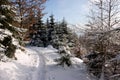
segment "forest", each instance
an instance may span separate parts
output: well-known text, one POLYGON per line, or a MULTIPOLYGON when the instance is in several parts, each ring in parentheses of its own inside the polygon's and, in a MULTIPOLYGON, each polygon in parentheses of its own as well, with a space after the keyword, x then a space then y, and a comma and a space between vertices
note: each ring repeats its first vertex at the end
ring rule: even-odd
MULTIPOLYGON (((14 61, 19 61, 19 57, 15 55, 18 54, 16 51, 19 50, 23 52, 25 54, 26 49, 28 48, 36 52, 40 58, 43 57, 39 60, 44 60, 45 56, 49 54, 44 55, 46 54, 39 54, 43 50, 51 46, 58 51, 54 52, 60 55, 60 57, 54 59, 55 62, 63 67, 70 67, 74 65, 72 59, 74 57, 79 59, 82 60, 84 65, 85 65, 87 72, 91 77, 95 77, 95 79, 88 79, 91 80, 120 80, 120 1, 118 0, 89 0, 91 5, 91 7, 89 13, 86 18, 88 19, 84 26, 79 26, 77 27, 82 27, 85 29, 77 29, 76 30, 76 25, 71 25, 75 29, 73 32, 73 29, 69 27, 70 25, 68 22, 65 17, 61 18, 63 19, 59 21, 55 18, 56 13, 55 15, 54 13, 48 16, 46 20, 43 20, 44 16, 49 12, 45 13, 44 11, 46 7, 45 4, 49 0, 0 0, 0 69, 1 72, 1 63, 7 63, 13 60, 14 61), (75 30, 82 31, 81 34, 76 33, 75 30), (38 49, 36 48, 40 48, 40 50, 38 49)), ((60 80, 58 79, 47 79, 41 78, 39 79, 36 78, 32 79, 22 79, 25 80, 60 80)), ((10 80, 22 80, 19 78, 13 79, 9 78, 7 79, 10 80)), ((45 65, 48 63, 44 61, 42 61, 46 63, 40 63, 45 65)), ((1 79, 0 80, 4 80, 8 78, 0 78, 1 79)), ((33 54, 28 53, 28 56, 33 54)), ((52 55, 53 53, 48 52, 52 55)), ((0 77, 2 76, 1 74, 0 72, 0 77)))

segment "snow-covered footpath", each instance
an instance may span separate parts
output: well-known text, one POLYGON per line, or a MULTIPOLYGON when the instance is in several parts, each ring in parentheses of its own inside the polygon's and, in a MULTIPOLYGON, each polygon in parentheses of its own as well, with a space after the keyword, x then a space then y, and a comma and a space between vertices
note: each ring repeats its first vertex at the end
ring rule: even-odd
POLYGON ((73 66, 69 67, 63 67, 56 65, 57 63, 53 60, 60 57, 58 53, 57 52, 56 54, 57 50, 49 46, 50 47, 45 48, 39 47, 29 47, 23 52, 19 50, 16 51, 16 54, 17 60, 13 60, 6 62, 0 62, 0 80, 93 80, 95 79, 91 79, 88 75, 84 63, 83 65, 83 61, 75 57, 71 59, 73 64, 73 66))

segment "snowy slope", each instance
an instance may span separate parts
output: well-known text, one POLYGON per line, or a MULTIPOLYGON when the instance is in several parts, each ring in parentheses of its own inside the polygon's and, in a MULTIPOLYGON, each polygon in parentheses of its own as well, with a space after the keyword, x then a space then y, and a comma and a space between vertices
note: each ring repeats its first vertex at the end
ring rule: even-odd
POLYGON ((30 76, 34 73, 35 73, 36 68, 38 68, 39 62, 39 57, 35 52, 28 49, 29 50, 24 51, 26 52, 20 52, 22 51, 18 50, 16 52, 17 61, 12 60, 12 61, 6 62, 4 63, 5 62, 0 62, 0 80, 32 80, 32 76, 30 76))
POLYGON ((5 62, 0 62, 0 80, 93 80, 95 79, 91 79, 88 75, 85 67, 82 61, 82 60, 79 59, 74 57, 74 58, 71 59, 74 65, 73 66, 68 68, 69 67, 63 67, 55 65, 58 64, 53 60, 55 59, 59 57, 60 57, 57 52, 57 50, 49 46, 50 47, 45 48, 39 47, 29 47, 23 52, 19 50, 16 51, 16 53, 17 61, 13 60, 3 63, 5 62))

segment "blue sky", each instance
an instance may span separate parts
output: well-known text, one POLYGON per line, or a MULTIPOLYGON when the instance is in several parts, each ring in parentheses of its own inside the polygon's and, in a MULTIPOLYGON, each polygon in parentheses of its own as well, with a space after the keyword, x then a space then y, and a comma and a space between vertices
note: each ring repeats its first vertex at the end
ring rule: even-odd
POLYGON ((68 23, 75 24, 84 24, 86 21, 86 16, 88 12, 88 0, 48 0, 45 5, 46 8, 45 8, 44 12, 48 13, 44 16, 44 20, 52 14, 53 14, 57 22, 58 21, 62 20, 63 16, 64 17, 68 23))

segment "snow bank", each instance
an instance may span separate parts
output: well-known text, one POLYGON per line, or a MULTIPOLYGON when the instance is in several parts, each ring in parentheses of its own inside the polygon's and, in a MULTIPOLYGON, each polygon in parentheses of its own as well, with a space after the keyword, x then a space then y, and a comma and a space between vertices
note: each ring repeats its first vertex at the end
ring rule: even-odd
POLYGON ((57 53, 56 52, 58 51, 50 46, 46 48, 36 48, 38 47, 34 48, 37 52, 38 52, 44 56, 45 60, 45 70, 46 68, 45 72, 46 70, 45 76, 45 80, 96 80, 92 78, 88 75, 88 74, 85 66, 83 62, 84 61, 75 57, 72 57, 71 60, 73 64, 73 66, 69 67, 66 66, 64 67, 57 65, 57 61, 56 63, 54 59, 58 58, 61 56, 57 53))
POLYGON ((58 51, 50 46, 45 48, 39 47, 31 47, 27 48, 23 53, 21 50, 18 49, 15 54, 17 58, 16 62, 15 60, 12 60, 8 62, 4 63, 5 62, 0 62, 0 80, 95 80, 91 78, 90 77, 87 73, 85 66, 83 63, 83 61, 75 57, 71 58, 72 62, 74 66, 75 67, 64 67, 56 65, 57 63, 53 60, 60 57, 60 55, 56 52, 58 51))
POLYGON ((20 51, 22 50, 17 50, 15 56, 16 54, 17 60, 15 61, 16 60, 12 60, 8 62, 0 62, 0 80, 32 80, 32 75, 36 69, 37 67, 37 62, 38 56, 35 52, 28 49, 29 50, 27 50, 24 52, 20 51))

